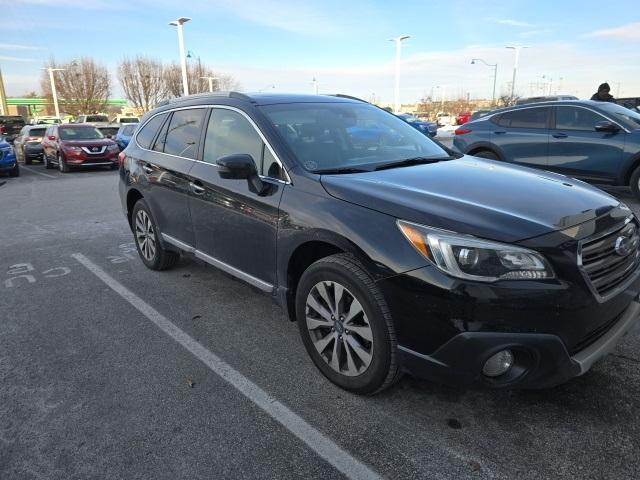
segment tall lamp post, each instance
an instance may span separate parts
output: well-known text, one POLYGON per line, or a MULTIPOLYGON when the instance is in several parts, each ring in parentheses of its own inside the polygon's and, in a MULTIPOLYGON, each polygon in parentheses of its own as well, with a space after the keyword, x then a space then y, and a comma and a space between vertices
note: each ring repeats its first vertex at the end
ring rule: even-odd
POLYGON ((485 61, 479 58, 475 58, 471 60, 471 64, 475 64, 476 62, 480 62, 491 68, 493 68, 494 71, 493 80, 492 103, 492 107, 495 107, 495 100, 496 88, 497 74, 498 64, 490 64, 485 61))
POLYGON ((66 69, 49 67, 47 68, 41 68, 42 70, 46 70, 48 71, 52 94, 56 118, 60 118, 60 114, 56 89, 54 76, 53 71, 62 71, 66 69))
POLYGON ((190 18, 186 17, 181 17, 176 20, 169 22, 169 26, 175 26, 177 29, 180 58, 180 60, 182 73, 183 91, 184 96, 189 95, 186 62, 184 47, 183 28, 183 24, 191 20, 190 18))
POLYGON ((513 72, 510 98, 513 102, 515 90, 515 86, 517 71, 519 60, 520 51, 524 48, 529 48, 525 46, 506 46, 505 48, 509 49, 513 49, 515 53, 513 72))
POLYGON ((218 80, 218 78, 213 76, 202 76, 201 79, 205 79, 208 80, 209 90, 209 92, 213 92, 213 80, 218 80))
POLYGON ((411 37, 407 35, 403 35, 389 40, 395 43, 396 52, 395 63, 395 78, 394 101, 394 112, 399 114, 400 106, 399 94, 400 86, 400 66, 401 46, 401 42, 411 37))

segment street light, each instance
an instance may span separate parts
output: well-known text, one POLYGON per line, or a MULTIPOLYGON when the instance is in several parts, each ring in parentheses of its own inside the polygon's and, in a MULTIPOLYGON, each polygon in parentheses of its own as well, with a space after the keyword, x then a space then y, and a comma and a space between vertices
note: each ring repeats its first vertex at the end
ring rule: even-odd
POLYGON ((181 17, 176 20, 169 22, 169 26, 175 26, 177 29, 179 47, 180 59, 182 74, 183 88, 183 92, 184 96, 189 95, 186 62, 184 48, 183 27, 182 29, 183 24, 191 20, 190 18, 186 17, 181 17))
POLYGON ((520 52, 523 48, 529 48, 525 46, 506 46, 505 48, 509 49, 513 49, 515 53, 512 82, 511 89, 511 95, 510 97, 513 102, 513 98, 514 100, 515 84, 517 71, 520 52))
POLYGON ((472 59, 471 64, 475 64, 477 61, 482 63, 491 68, 493 68, 494 72, 493 86, 492 101, 492 107, 496 106, 495 105, 496 79, 497 81, 497 70, 498 66, 496 62, 496 64, 490 64, 485 61, 479 58, 476 58, 472 59))
POLYGON ((313 87, 315 96, 316 95, 318 95, 319 90, 318 86, 318 82, 316 78, 314 77, 313 76, 312 83, 313 87))
POLYGON ((218 77, 210 76, 202 76, 199 78, 208 80, 209 88, 209 92, 213 92, 213 80, 218 80, 218 77))
POLYGON ((56 71, 63 71, 66 69, 58 68, 46 67, 48 68, 41 68, 41 70, 47 70, 49 75, 50 82, 52 93, 52 97, 53 99, 56 118, 60 118, 59 106, 58 104, 57 93, 55 83, 53 72, 56 71))
POLYGON ((395 67, 395 79, 394 102, 394 112, 399 114, 400 106, 399 94, 400 82, 400 66, 401 44, 402 41, 411 37, 407 35, 403 35, 389 40, 395 43, 396 50, 395 67))

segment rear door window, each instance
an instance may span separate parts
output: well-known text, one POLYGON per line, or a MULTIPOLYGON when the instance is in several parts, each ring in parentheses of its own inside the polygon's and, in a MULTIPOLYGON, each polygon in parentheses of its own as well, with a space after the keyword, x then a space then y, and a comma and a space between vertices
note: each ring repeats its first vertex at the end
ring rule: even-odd
POLYGON ((498 124, 501 126, 511 128, 537 128, 542 129, 547 128, 549 113, 549 107, 542 107, 540 108, 529 108, 503 113, 498 120, 498 124))
POLYGON ((559 106, 556 111, 556 129, 561 130, 595 131, 595 123, 602 121, 606 121, 606 118, 595 112, 582 108, 559 106))
POLYGON ((164 153, 192 159, 196 158, 198 150, 199 140, 204 120, 206 109, 200 108, 198 109, 188 109, 175 111, 170 121, 166 136, 164 148, 164 153))
POLYGON ((164 113, 156 116, 147 122, 145 126, 141 129, 136 138, 137 142, 141 147, 146 149, 150 149, 152 143, 158 132, 158 130, 163 124, 168 114, 164 113))

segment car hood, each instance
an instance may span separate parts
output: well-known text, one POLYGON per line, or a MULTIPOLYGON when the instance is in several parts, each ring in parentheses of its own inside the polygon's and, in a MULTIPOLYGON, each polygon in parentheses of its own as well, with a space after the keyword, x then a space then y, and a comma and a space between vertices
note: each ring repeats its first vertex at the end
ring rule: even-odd
POLYGON ((104 138, 104 139, 79 140, 62 140, 61 142, 63 146, 75 146, 79 147, 96 146, 107 146, 112 145, 115 143, 113 140, 104 138))
POLYGON ((494 240, 511 243, 571 227, 604 214, 620 204, 615 198, 585 183, 557 174, 465 156, 461 159, 364 173, 321 176, 321 183, 330 195, 348 202, 367 207, 398 218, 434 227, 494 240))

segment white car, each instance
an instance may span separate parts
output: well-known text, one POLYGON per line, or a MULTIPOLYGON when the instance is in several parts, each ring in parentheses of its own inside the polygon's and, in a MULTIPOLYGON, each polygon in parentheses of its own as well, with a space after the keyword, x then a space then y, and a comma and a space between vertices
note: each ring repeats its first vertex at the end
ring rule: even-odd
POLYGON ((438 112, 436 116, 436 121, 438 126, 442 126, 451 125, 454 119, 455 118, 448 113, 442 112, 438 112))

